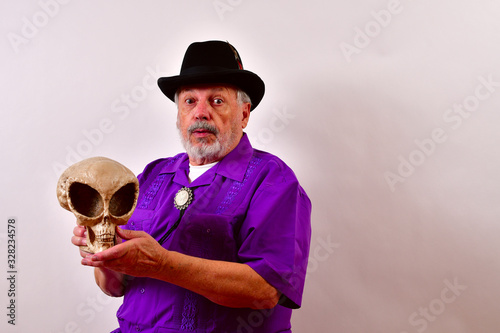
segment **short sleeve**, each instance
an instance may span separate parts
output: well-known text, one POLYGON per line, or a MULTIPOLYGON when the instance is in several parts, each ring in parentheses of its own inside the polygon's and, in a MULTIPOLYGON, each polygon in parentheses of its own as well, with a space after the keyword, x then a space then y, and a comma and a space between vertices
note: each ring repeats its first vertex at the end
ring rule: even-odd
POLYGON ((266 177, 252 199, 245 219, 242 224, 239 234, 241 244, 238 254, 240 262, 246 263, 282 294, 281 305, 291 308, 300 308, 308 260, 311 234, 311 202, 291 171, 280 166, 276 165, 267 171, 266 177))

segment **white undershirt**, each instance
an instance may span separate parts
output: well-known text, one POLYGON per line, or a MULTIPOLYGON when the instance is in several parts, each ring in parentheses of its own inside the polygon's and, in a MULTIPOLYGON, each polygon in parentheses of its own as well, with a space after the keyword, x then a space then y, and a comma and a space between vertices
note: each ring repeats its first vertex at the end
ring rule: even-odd
POLYGON ((188 177, 190 181, 191 182, 192 182, 199 177, 205 172, 218 163, 218 162, 219 161, 208 164, 196 166, 190 164, 189 167, 189 173, 188 177))

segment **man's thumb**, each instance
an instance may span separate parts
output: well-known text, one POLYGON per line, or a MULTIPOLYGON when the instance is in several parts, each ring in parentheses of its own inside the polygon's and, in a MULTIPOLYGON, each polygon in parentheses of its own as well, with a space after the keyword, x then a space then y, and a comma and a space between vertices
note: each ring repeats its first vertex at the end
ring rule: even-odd
POLYGON ((119 237, 124 240, 129 240, 133 238, 141 237, 143 232, 141 231, 135 231, 131 230, 123 229, 117 226, 116 228, 116 232, 119 237))

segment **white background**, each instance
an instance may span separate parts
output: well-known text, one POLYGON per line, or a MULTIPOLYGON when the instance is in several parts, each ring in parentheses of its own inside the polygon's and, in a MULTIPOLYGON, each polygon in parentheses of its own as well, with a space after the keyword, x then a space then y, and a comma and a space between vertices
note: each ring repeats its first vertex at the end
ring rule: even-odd
POLYGON ((126 165, 137 174, 152 160, 182 151, 175 126, 175 106, 154 85, 158 77, 178 74, 185 50, 191 42, 213 39, 228 40, 239 50, 245 68, 255 72, 266 82, 266 97, 252 114, 247 132, 254 146, 278 155, 293 168, 313 203, 311 258, 302 308, 293 313, 293 332, 390 333, 499 332, 498 306, 500 273, 498 240, 500 232, 500 136, 498 132, 500 101, 500 23, 500 2, 488 0, 459 0, 271 1, 257 0, 117 1, 22 0, 1 2, 0 77, 1 140, 0 255, 0 331, 5 332, 107 332, 117 327, 115 312, 122 300, 102 297, 89 268, 81 266, 77 249, 70 242, 75 217, 60 207, 54 190, 61 171, 74 162, 92 156, 108 156, 126 165), (7 258, 7 219, 16 218, 17 244, 16 326, 7 324, 8 303, 7 258))

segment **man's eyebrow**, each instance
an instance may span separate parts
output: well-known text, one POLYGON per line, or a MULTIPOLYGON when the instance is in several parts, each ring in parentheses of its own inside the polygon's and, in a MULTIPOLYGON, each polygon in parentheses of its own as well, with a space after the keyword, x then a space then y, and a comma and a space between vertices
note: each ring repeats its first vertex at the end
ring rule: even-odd
MULTIPOLYGON (((228 88, 224 87, 215 87, 210 89, 212 89, 212 91, 216 92, 223 91, 228 88)), ((191 92, 197 88, 185 88, 187 89, 182 89, 181 88, 180 93, 187 92, 191 92)))

